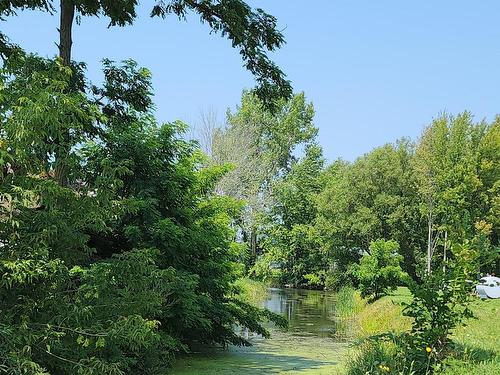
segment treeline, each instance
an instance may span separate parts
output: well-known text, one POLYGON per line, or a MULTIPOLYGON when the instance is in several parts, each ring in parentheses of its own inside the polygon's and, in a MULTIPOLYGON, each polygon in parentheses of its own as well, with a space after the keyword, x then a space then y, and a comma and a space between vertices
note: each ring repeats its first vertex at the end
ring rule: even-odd
POLYGON ((451 246, 468 242, 479 248, 480 256, 478 272, 499 272, 498 249, 500 207, 500 118, 491 123, 475 121, 468 111, 455 116, 444 114, 433 120, 416 141, 405 139, 379 147, 351 162, 338 160, 326 166, 316 139, 317 131, 313 124, 313 109, 301 93, 288 103, 282 103, 280 113, 270 116, 254 96, 244 95, 241 107, 233 114, 229 114, 226 126, 214 132, 213 161, 234 163, 235 167, 218 185, 219 192, 246 200, 247 204, 240 223, 242 239, 247 245, 247 270, 252 276, 276 285, 336 289, 348 284, 357 284, 356 268, 362 256, 370 253, 370 244, 379 239, 396 241, 402 269, 416 281, 428 270, 442 265, 443 260, 452 257, 451 246))

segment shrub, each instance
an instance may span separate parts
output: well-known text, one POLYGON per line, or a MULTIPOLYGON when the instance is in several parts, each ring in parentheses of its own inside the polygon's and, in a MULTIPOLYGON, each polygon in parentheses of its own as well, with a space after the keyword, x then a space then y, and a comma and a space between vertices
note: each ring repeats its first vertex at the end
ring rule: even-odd
POLYGON ((396 289, 396 287, 406 280, 407 276, 400 267, 402 256, 398 254, 399 246, 397 242, 393 241, 378 240, 371 243, 369 248, 370 252, 362 257, 360 264, 354 267, 354 272, 359 282, 359 287, 362 297, 370 297, 375 300, 388 292, 396 289))
POLYGON ((313 288, 323 288, 325 285, 325 271, 322 270, 315 273, 310 273, 303 276, 306 281, 306 286, 313 288))
POLYGON ((413 319, 411 333, 405 336, 406 355, 414 361, 417 367, 416 369, 421 372, 424 364, 429 362, 432 369, 440 368, 440 363, 449 352, 450 346, 449 336, 452 330, 473 316, 469 306, 471 298, 470 287, 467 281, 473 276, 477 268, 476 263, 478 256, 478 252, 470 247, 469 242, 464 244, 452 246, 453 258, 444 269, 439 268, 424 278, 422 284, 410 283, 410 290, 413 296, 412 302, 404 305, 403 314, 413 319))
POLYGON ((326 271, 325 280, 325 289, 332 291, 340 291, 344 287, 351 287, 353 284, 353 280, 354 276, 352 273, 353 270, 351 268, 342 271, 340 270, 330 270, 326 271))
POLYGON ((249 272, 249 276, 254 277, 266 284, 273 287, 277 287, 283 285, 284 276, 283 271, 279 262, 275 261, 273 255, 269 254, 264 254, 256 261, 254 265, 249 272))
POLYGON ((424 277, 421 284, 410 283, 409 288, 413 297, 411 303, 403 303, 403 315, 412 318, 412 327, 410 332, 396 333, 391 332, 369 337, 362 348, 359 357, 351 362, 349 374, 364 373, 358 371, 367 371, 371 373, 374 362, 381 363, 381 359, 385 360, 389 357, 398 359, 389 372, 396 374, 430 374, 441 368, 443 359, 451 352, 451 341, 449 336, 453 329, 473 316, 469 306, 470 298, 470 288, 467 281, 474 273, 477 268, 478 251, 474 250, 468 242, 464 244, 452 246, 452 260, 447 263, 445 268, 440 268, 424 277), (388 355, 387 348, 392 348, 388 355))
POLYGON ((372 341, 363 343, 347 366, 347 375, 376 375, 383 374, 406 375, 414 375, 413 363, 408 362, 400 348, 392 342, 388 341, 372 341))

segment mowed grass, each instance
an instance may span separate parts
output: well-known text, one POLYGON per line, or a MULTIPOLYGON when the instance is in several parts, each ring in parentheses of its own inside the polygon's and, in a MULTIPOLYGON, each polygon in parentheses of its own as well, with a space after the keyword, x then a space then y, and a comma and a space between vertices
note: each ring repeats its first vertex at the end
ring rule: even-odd
POLYGON ((485 375, 500 374, 500 299, 494 300, 478 300, 473 303, 472 308, 477 319, 469 320, 467 326, 456 329, 453 336, 453 340, 457 345, 459 350, 455 358, 446 359, 446 367, 445 374, 450 375, 485 375))

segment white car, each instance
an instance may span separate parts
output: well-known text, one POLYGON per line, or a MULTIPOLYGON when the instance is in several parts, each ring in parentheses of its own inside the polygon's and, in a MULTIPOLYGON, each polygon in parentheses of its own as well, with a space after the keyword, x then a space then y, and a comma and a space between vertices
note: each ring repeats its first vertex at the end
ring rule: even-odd
POLYGON ((500 278, 493 276, 487 276, 480 278, 479 283, 476 287, 476 294, 481 298, 500 298, 500 278))

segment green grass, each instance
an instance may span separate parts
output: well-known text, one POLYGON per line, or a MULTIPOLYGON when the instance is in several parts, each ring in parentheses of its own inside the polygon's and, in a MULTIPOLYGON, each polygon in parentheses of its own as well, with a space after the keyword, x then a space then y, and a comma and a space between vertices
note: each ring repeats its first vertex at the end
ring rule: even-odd
POLYGON ((446 359, 446 367, 445 374, 450 375, 485 375, 500 374, 500 299, 494 300, 478 300, 473 303, 472 309, 477 319, 469 320, 467 326, 458 328, 454 333, 453 338, 454 342, 458 345, 458 352, 455 358, 446 359))
MULTIPOLYGON (((500 374, 500 299, 494 300, 475 300, 471 307, 476 318, 467 321, 465 326, 456 329, 451 338, 456 346, 454 355, 444 361, 444 375, 485 375, 500 374)), ((389 331, 401 332, 407 330, 411 327, 411 319, 404 317, 401 313, 402 308, 400 303, 410 301, 411 296, 407 288, 400 288, 391 295, 383 297, 371 304, 367 304, 359 313, 356 318, 359 338, 389 331)))
POLYGON ((359 337, 364 337, 390 331, 401 332, 407 330, 411 327, 411 319, 402 316, 402 309, 401 302, 408 302, 412 296, 407 288, 399 287, 393 294, 384 297, 370 304, 366 304, 364 308, 357 314, 356 321, 359 337))
POLYGON ((336 313, 339 318, 350 318, 361 311, 365 304, 365 301, 363 301, 358 293, 351 287, 342 287, 336 295, 335 309, 336 313))

